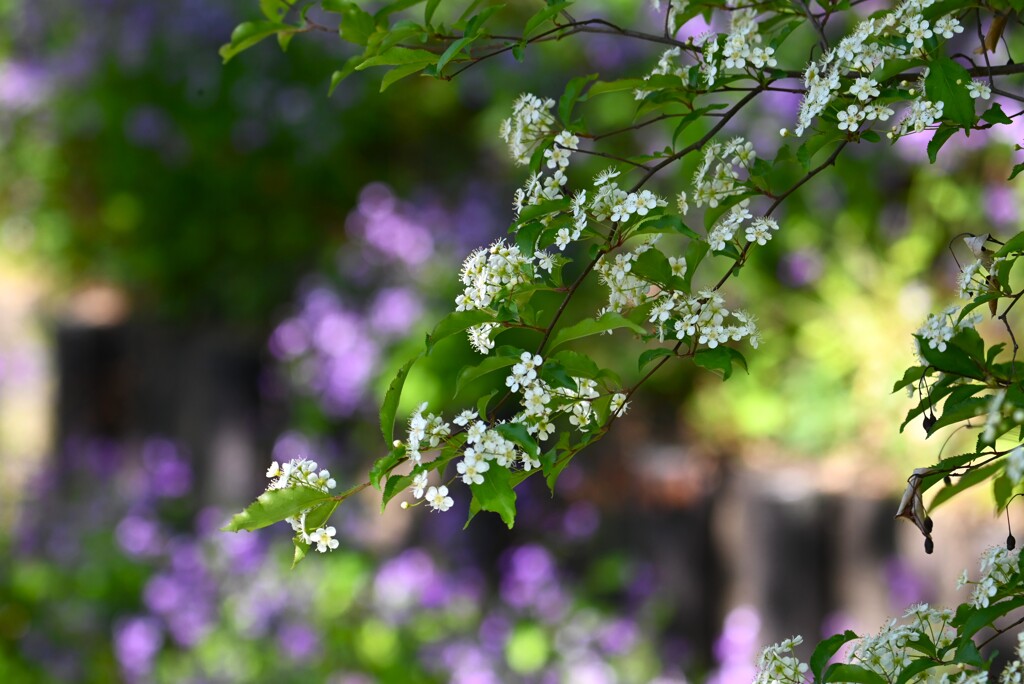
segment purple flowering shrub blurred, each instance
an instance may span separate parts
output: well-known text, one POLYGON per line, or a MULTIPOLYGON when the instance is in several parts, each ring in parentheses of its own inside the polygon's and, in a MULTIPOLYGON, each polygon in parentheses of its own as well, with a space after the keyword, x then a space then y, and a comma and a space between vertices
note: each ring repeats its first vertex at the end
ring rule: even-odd
MULTIPOLYGON (((52 507, 27 509, 7 552, 17 562, 0 567, 0 676, 15 682, 393 682, 682 682, 681 675, 667 676, 658 645, 662 630, 648 578, 635 574, 645 586, 632 586, 630 567, 609 573, 606 562, 574 573, 561 566, 556 553, 536 543, 514 545, 489 557, 468 552, 462 531, 431 529, 421 542, 379 557, 347 532, 366 521, 341 519, 343 549, 291 571, 284 562, 288 539, 274 533, 226 534, 218 532, 224 512, 207 508, 197 511, 190 495, 193 473, 186 454, 168 440, 152 437, 136 445, 80 440, 66 446, 74 492, 52 507), (49 525, 55 506, 63 525, 49 525)), ((595 527, 579 523, 579 514, 538 498, 530 538, 545 537, 554 549, 584 542, 595 527), (561 533, 550 533, 552 519, 561 519, 561 533)), ((52 472, 35 482, 37 498, 55 501, 53 488, 63 486, 52 472)))

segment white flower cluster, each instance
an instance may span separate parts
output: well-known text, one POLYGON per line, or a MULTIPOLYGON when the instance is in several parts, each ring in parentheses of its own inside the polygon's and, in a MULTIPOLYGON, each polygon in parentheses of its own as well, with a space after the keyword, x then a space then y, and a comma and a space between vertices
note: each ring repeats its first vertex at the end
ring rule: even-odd
MULTIPOLYGON (((854 99, 854 103, 840 109, 838 113, 838 129, 855 132, 863 121, 887 121, 895 112, 883 104, 872 103, 881 94, 877 82, 868 76, 884 66, 888 60, 925 56, 925 40, 937 36, 948 39, 963 31, 962 24, 951 14, 938 18, 933 26, 922 14, 936 0, 906 0, 890 13, 865 19, 836 46, 808 66, 804 75, 806 94, 801 104, 795 134, 800 137, 839 95, 843 94, 854 99), (852 80, 844 92, 842 83, 852 80), (855 74, 851 80, 846 75, 851 71, 855 74)), ((916 95, 905 118, 894 128, 891 137, 922 130, 942 116, 942 103, 933 103, 925 99, 923 84, 910 92, 916 95)))
MULTIPOLYGON (((303 458, 297 458, 285 463, 272 462, 265 475, 272 480, 267 490, 276 490, 294 487, 307 487, 326 493, 336 487, 336 482, 327 469, 318 469, 318 464, 314 461, 303 458)), ((321 554, 339 547, 339 542, 335 539, 336 529, 331 526, 317 528, 311 533, 306 530, 306 517, 312 509, 305 509, 295 516, 290 517, 285 520, 305 543, 314 544, 321 554)))
POLYGON ((645 216, 656 208, 667 206, 667 201, 648 190, 643 190, 639 192, 628 192, 620 188, 617 182, 612 180, 620 174, 613 169, 607 169, 595 178, 594 184, 597 189, 594 197, 588 206, 597 221, 609 220, 614 223, 623 223, 631 219, 635 215, 641 217, 645 216))
POLYGON ((608 305, 599 313, 604 313, 608 311, 621 312, 640 306, 648 300, 652 287, 651 283, 632 274, 632 266, 639 256, 651 249, 661 236, 656 234, 647 238, 633 251, 616 253, 611 259, 608 254, 602 256, 595 267, 601 282, 609 288, 609 296, 608 305))
POLYGON ((756 349, 760 343, 755 318, 743 310, 731 311, 725 307, 725 299, 715 291, 703 290, 695 297, 674 293, 664 298, 669 301, 660 303, 652 309, 650 322, 658 324, 660 335, 664 325, 672 324, 676 339, 682 340, 687 338, 696 339, 697 343, 712 349, 730 340, 737 341, 747 338, 750 345, 756 349))
POLYGON ((410 416, 408 424, 408 434, 406 442, 406 456, 416 463, 420 463, 422 459, 421 449, 425 444, 431 448, 437 448, 441 442, 451 434, 451 426, 438 415, 432 414, 422 415, 428 404, 424 401, 410 416))
POLYGON ((272 480, 266 489, 273 490, 301 486, 314 488, 326 493, 336 487, 336 482, 331 476, 328 470, 324 469, 318 470, 318 464, 314 461, 303 458, 297 458, 285 463, 272 462, 265 475, 272 480))
POLYGON ((705 146, 702 160, 695 173, 693 180, 693 201, 698 208, 706 204, 710 207, 717 207, 723 199, 743 193, 743 188, 739 184, 741 169, 749 171, 756 158, 756 154, 752 144, 741 137, 736 137, 725 143, 712 142, 705 146))
POLYGON ((957 286, 959 297, 966 299, 972 299, 988 290, 988 284, 983 272, 984 262, 980 259, 963 267, 957 279, 957 286))
POLYGON ((526 266, 532 264, 533 260, 522 255, 518 246, 499 240, 488 247, 474 250, 465 260, 460 272, 460 280, 464 287, 463 292, 455 298, 456 311, 483 309, 490 307, 496 296, 505 289, 510 289, 531 279, 526 266))
MULTIPOLYGON (((514 422, 525 425, 528 433, 535 436, 541 441, 547 441, 554 432, 553 421, 558 413, 568 414, 569 423, 582 431, 588 429, 594 418, 592 401, 600 397, 596 382, 592 379, 573 377, 577 389, 553 387, 540 378, 538 374, 543 363, 541 356, 524 352, 506 380, 506 385, 511 391, 523 394, 523 410, 513 418, 514 422)), ((527 471, 540 467, 540 462, 525 452, 521 456, 523 469, 527 471)), ((613 407, 612 412, 625 411, 625 395, 621 395, 618 405, 613 407)))
MULTIPOLYGON (((924 338, 927 342, 929 348, 944 352, 947 347, 947 342, 959 331, 976 326, 982 319, 981 314, 976 312, 964 317, 961 321, 956 322, 956 317, 961 308, 955 304, 948 307, 939 313, 930 315, 925 322, 918 330, 916 334, 924 338)), ((928 365, 918 347, 916 352, 923 365, 928 365)))
POLYGON ((850 662, 855 662, 885 678, 895 680, 903 668, 907 667, 920 652, 913 646, 919 639, 919 635, 923 634, 934 640, 937 648, 941 648, 951 645, 956 637, 956 630, 948 626, 954 615, 952 610, 945 609, 941 610, 932 609, 926 604, 917 604, 910 607, 904 614, 904 618, 913 618, 912 622, 900 624, 894 619, 885 624, 878 634, 865 636, 860 639, 850 653, 849 658, 850 662))
MULTIPOLYGON (((518 246, 498 240, 487 248, 475 249, 464 261, 460 274, 460 280, 464 286, 463 292, 455 297, 456 311, 463 311, 489 308, 498 294, 531 280, 528 268, 536 260, 543 259, 546 255, 540 252, 533 258, 524 257, 518 246)), ((484 323, 468 329, 467 333, 471 346, 481 354, 486 354, 495 346, 491 335, 500 325, 496 323, 484 323)))
POLYGON ((732 242, 736 233, 743 229, 745 241, 764 246, 771 238, 773 233, 779 229, 778 223, 770 217, 758 217, 744 227, 744 223, 753 217, 747 209, 749 202, 744 200, 730 209, 713 227, 708 236, 707 241, 713 251, 722 251, 732 242))
POLYGON ((718 75, 719 67, 737 70, 753 67, 759 69, 776 66, 775 49, 769 46, 762 46, 763 37, 759 34, 757 21, 758 11, 752 7, 745 7, 730 11, 730 25, 729 32, 720 45, 717 35, 707 33, 695 40, 696 44, 703 46, 702 60, 700 66, 700 72, 709 86, 714 85, 718 75), (719 47, 722 53, 719 57, 719 47))
POLYGON ((995 597, 999 590, 1013 579, 1017 572, 1019 550, 1012 551, 1000 546, 995 546, 987 550, 981 557, 980 568, 981 575, 977 581, 968 580, 965 572, 961 578, 960 585, 973 584, 974 588, 970 601, 971 605, 976 608, 984 608, 989 606, 991 599, 995 597))
MULTIPOLYGON (((644 80, 648 81, 655 76, 672 75, 682 79, 685 75, 685 71, 682 67, 675 64, 681 54, 681 49, 678 47, 674 47, 663 52, 658 61, 657 64, 650 74, 644 76, 644 80)), ((642 100, 651 92, 641 89, 634 89, 634 96, 635 100, 642 100)))
POLYGON ((512 157, 520 165, 528 164, 533 152, 544 138, 550 133, 555 120, 550 110, 556 105, 554 99, 544 99, 532 94, 524 93, 514 102, 512 116, 502 122, 500 132, 502 140, 507 143, 512 157))
POLYGON ((792 653, 794 648, 803 642, 802 636, 796 636, 764 649, 759 656, 757 664, 758 672, 754 680, 755 684, 803 684, 808 669, 808 665, 799 661, 792 653))
MULTIPOLYGON (((906 668, 929 652, 947 652, 954 657, 954 647, 960 637, 953 623, 956 614, 953 610, 932 608, 925 604, 916 604, 909 607, 903 616, 905 622, 900 623, 895 619, 888 621, 877 634, 860 637, 842 661, 863 667, 889 682, 901 680, 906 668), (922 640, 927 646, 927 651, 922 648, 922 640)), ((988 607, 991 599, 1008 583, 1018 581, 1019 551, 1010 551, 1003 547, 993 547, 983 554, 981 560, 981 578, 976 582, 969 581, 965 570, 958 583, 958 588, 969 584, 976 585, 970 603, 976 609, 988 607)), ((792 655, 793 647, 803 642, 799 636, 767 648, 762 652, 758 664, 759 670, 755 684, 805 684, 808 667, 792 655)), ((936 680, 941 684, 987 684, 987 671, 961 668, 952 670, 946 668, 936 680)), ((1008 664, 1001 677, 1001 684, 1021 684, 1024 671, 1024 632, 1018 636, 1017 660, 1008 664)))
POLYGON ((1001 684, 1021 684, 1024 679, 1024 632, 1018 633, 1018 643, 1016 651, 1017 658, 1006 665, 1000 676, 1000 680, 1001 684))

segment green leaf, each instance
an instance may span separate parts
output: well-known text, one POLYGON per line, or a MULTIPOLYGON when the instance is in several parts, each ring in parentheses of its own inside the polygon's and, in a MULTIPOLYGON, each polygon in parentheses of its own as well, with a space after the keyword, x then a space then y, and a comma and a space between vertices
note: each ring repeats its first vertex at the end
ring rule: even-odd
POLYGON ((354 72, 363 59, 363 55, 357 55, 348 59, 344 64, 341 69, 333 72, 328 93, 328 96, 332 95, 334 91, 340 83, 354 72))
POLYGON ((915 384, 922 378, 929 374, 930 368, 923 366, 914 366, 906 370, 902 379, 894 384, 892 392, 894 393, 911 385, 915 384))
POLYGON ((943 117, 949 119, 963 127, 971 127, 976 121, 974 103, 967 90, 967 85, 973 80, 966 69, 958 63, 947 57, 941 57, 929 64, 929 72, 925 80, 925 88, 928 99, 933 102, 944 102, 943 117))
POLYGON ((929 669, 940 666, 943 664, 927 658, 921 658, 914 661, 906 667, 900 670, 900 674, 895 684, 905 684, 915 678, 919 674, 929 669))
POLYGON ((280 23, 269 21, 254 21, 241 23, 232 32, 230 42, 220 48, 219 53, 224 63, 229 62, 233 57, 263 40, 281 31, 294 30, 294 28, 280 23))
POLYGON ((537 204, 524 207, 521 211, 516 221, 516 225, 523 225, 529 222, 550 214, 566 212, 571 208, 571 198, 564 198, 557 200, 544 200, 537 204))
POLYGON ((927 152, 930 162, 935 164, 938 152, 941 148, 950 137, 960 130, 958 127, 943 124, 935 132, 927 147, 927 152))
POLYGON ((330 495, 311 487, 298 486, 266 491, 244 510, 232 517, 228 524, 221 528, 224 531, 235 532, 243 530, 251 531, 272 525, 331 499, 330 495))
POLYGON ((476 407, 479 416, 482 420, 486 416, 490 400, 497 394, 497 389, 482 396, 478 399, 476 407))
POLYGON ((630 270, 631 274, 649 282, 654 283, 666 289, 673 289, 672 284, 673 277, 671 267, 667 257, 656 248, 652 247, 638 256, 632 265, 630 270))
POLYGON ((371 469, 369 475, 369 480, 372 486, 380 491, 381 487, 380 481, 390 474, 391 470, 405 459, 406 447, 402 445, 392 449, 388 454, 376 460, 371 469))
POLYGON ((375 33, 377 29, 376 23, 373 16, 363 10, 353 2, 342 2, 338 0, 322 0, 321 5, 322 9, 329 12, 338 13, 342 15, 339 28, 339 34, 342 39, 353 44, 364 46, 368 44, 371 35, 375 33))
POLYGON ((437 73, 440 74, 448 63, 462 52, 465 48, 473 43, 478 37, 474 35, 466 35, 452 42, 437 61, 436 68, 437 73))
POLYGON ((594 361, 588 356, 572 350, 563 350, 549 357, 549 358, 562 366, 571 376, 576 377, 592 379, 598 378, 600 374, 600 369, 594 361))
POLYGON ((1019 608, 1024 607, 1024 597, 1019 596, 995 603, 983 608, 971 610, 962 615, 957 615, 953 622, 954 626, 959 627, 958 633, 961 645, 966 644, 980 630, 993 624, 995 620, 1019 608))
POLYGON ((746 361, 742 354, 731 347, 721 345, 713 349, 700 349, 694 355, 694 363, 698 366, 721 375, 723 380, 727 380, 732 376, 734 363, 739 363, 749 372, 746 361))
POLYGON ((511 474, 509 469, 494 465, 485 473, 484 483, 469 485, 473 496, 470 508, 470 515, 467 525, 479 510, 483 510, 498 513, 509 529, 513 528, 516 511, 516 494, 510 481, 511 474))
POLYGON ((814 682, 821 682, 822 673, 829 660, 835 655, 842 646, 852 640, 859 638, 857 634, 852 631, 848 630, 842 634, 838 634, 824 640, 818 644, 813 653, 809 662, 810 669, 814 676, 814 682))
POLYGON ((613 312, 607 312, 597 319, 588 318, 578 323, 559 330, 550 343, 549 349, 553 349, 567 342, 593 335, 621 328, 627 328, 641 335, 646 334, 646 330, 639 325, 629 320, 620 314, 613 312))
POLYGON ((427 0, 424 12, 424 23, 429 26, 432 24, 433 16, 437 8, 440 4, 441 0, 427 0))
POLYGON ((375 20, 383 20, 392 14, 415 6, 426 0, 398 0, 387 4, 376 12, 374 16, 375 20))
POLYGON ((426 350, 428 354, 439 341, 455 334, 463 332, 469 328, 483 323, 494 322, 494 315, 482 310, 470 310, 450 313, 437 324, 433 330, 426 338, 426 350))
POLYGON ((298 534, 293 539, 293 545, 294 549, 293 556, 293 561, 291 567, 293 569, 305 558, 311 545, 303 540, 298 534))
POLYGON ((394 438, 394 423, 403 387, 409 372, 413 366, 420 358, 422 354, 417 354, 403 365, 399 370, 389 386, 382 403, 380 415, 380 425, 381 433, 386 444, 390 446, 394 438))
POLYGON ((415 474, 421 471, 421 469, 417 469, 410 473, 405 475, 392 475, 388 477, 382 493, 381 508, 381 512, 383 513, 387 505, 398 493, 403 491, 408 488, 411 484, 415 474))
POLYGON ((283 0, 259 0, 259 4, 261 11, 266 18, 272 22, 281 22, 294 2, 283 0))
POLYGON ((597 79, 600 75, 596 73, 573 78, 568 82, 562 95, 559 101, 558 108, 559 118, 565 127, 571 123, 573 109, 577 101, 580 97, 583 91, 589 84, 597 79))
POLYGON ((1014 483, 1004 472, 993 480, 993 495, 997 510, 997 512, 1001 512, 1006 506, 1013 495, 1014 483))
POLYGON ((648 364, 657 359, 675 355, 675 351, 670 348, 654 348, 643 351, 638 360, 638 372, 643 372, 643 370, 648 364))
POLYGON ((394 66, 417 65, 421 67, 426 65, 435 63, 439 56, 426 50, 407 48, 400 46, 394 46, 380 54, 369 58, 360 63, 355 69, 359 71, 376 66, 394 66))
POLYGON ((992 124, 1012 124, 1013 120, 1004 113, 999 103, 993 103, 989 109, 981 115, 981 119, 992 124))
POLYGON ((565 388, 574 391, 578 391, 578 386, 576 382, 561 364, 550 359, 541 366, 539 377, 545 382, 552 387, 557 388, 565 388))
POLYGON ((927 341, 919 336, 915 336, 918 341, 921 354, 928 363, 938 370, 943 372, 981 380, 985 376, 965 351, 951 344, 947 344, 946 349, 942 351, 930 348, 927 341))
POLYGON ((537 458, 540 453, 540 449, 537 443, 529 433, 524 425, 517 423, 502 423, 495 426, 495 430, 504 437, 518 445, 533 458, 537 458))
POLYGON ((708 252, 710 248, 709 244, 701 240, 693 240, 688 246, 685 253, 685 257, 687 264, 687 270, 682 279, 685 286, 685 291, 692 291, 692 280, 697 268, 708 252))
POLYGON ((980 483, 987 479, 998 470, 1002 467, 1002 463, 992 463, 973 469, 955 480, 952 485, 946 486, 937 492, 935 496, 929 504, 929 510, 933 510, 963 491, 980 483))
POLYGON ((422 71, 424 65, 418 64, 408 64, 410 65, 401 66, 391 70, 386 73, 382 80, 379 92, 383 92, 394 83, 408 76, 416 73, 422 71))
POLYGON ((841 682, 859 684, 888 684, 886 680, 876 673, 861 666, 848 664, 834 663, 828 669, 825 673, 822 679, 823 682, 841 682))
POLYGON ((1020 163, 1015 165, 1012 170, 1008 180, 1012 180, 1022 171, 1024 171, 1024 163, 1020 163))
POLYGON ((571 2, 565 0, 561 0, 551 4, 535 14, 528 20, 525 26, 522 37, 527 38, 533 31, 565 9, 571 2))
POLYGON ((664 233, 681 234, 696 240, 702 240, 701 236, 685 224, 679 216, 672 214, 664 214, 645 218, 636 223, 630 232, 631 236, 636 236, 655 233, 664 233))
POLYGON ((490 373, 516 364, 520 360, 514 356, 508 356, 492 355, 485 358, 477 364, 471 364, 463 367, 459 372, 456 380, 455 387, 454 396, 458 396, 462 389, 469 383, 481 377, 490 373))

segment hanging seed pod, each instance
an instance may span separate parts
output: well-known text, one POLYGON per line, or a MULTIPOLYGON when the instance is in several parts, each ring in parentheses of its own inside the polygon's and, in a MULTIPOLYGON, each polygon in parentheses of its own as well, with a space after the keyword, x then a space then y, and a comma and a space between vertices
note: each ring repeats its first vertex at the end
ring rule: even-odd
POLYGON ((932 554, 934 550, 934 544, 932 539, 929 537, 925 539, 924 547, 926 554, 932 554))
POLYGON ((952 486, 952 480, 950 476, 946 475, 943 479, 944 485, 948 487, 948 486, 952 486))
POLYGON ((1015 537, 1011 534, 1007 536, 1006 544, 1007 550, 1012 551, 1015 549, 1016 544, 1015 537))

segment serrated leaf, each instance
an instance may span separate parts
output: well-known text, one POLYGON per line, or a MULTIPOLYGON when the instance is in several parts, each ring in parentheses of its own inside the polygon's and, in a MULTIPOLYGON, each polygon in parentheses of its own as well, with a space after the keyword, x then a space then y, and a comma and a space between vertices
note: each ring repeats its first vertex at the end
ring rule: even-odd
POLYGON ((560 364, 571 376, 592 379, 596 379, 599 377, 601 370, 593 360, 588 356, 572 350, 563 350, 549 357, 549 358, 560 364))
POLYGON ((963 491, 984 481, 1002 467, 1002 463, 991 463, 974 469, 955 480, 952 485, 946 486, 937 492, 935 496, 929 504, 929 510, 933 510, 963 491))
POLYGON ((410 370, 422 355, 417 354, 403 365, 399 370, 389 386, 382 403, 380 415, 380 427, 382 436, 386 444, 390 446, 394 438, 394 423, 404 384, 410 370))
POLYGON ((539 445, 529 433, 524 425, 517 423, 502 423, 495 426, 495 430, 504 437, 518 445, 533 458, 537 458, 540 453, 539 445))
POLYGON ((370 57, 363 61, 356 67, 357 72, 371 67, 380 66, 394 66, 417 65, 422 66, 436 63, 438 55, 426 50, 394 46, 380 54, 370 57))
POLYGON ((942 147, 954 134, 960 130, 958 127, 951 126, 947 124, 943 124, 935 132, 931 140, 927 146, 927 152, 930 162, 934 164, 936 161, 938 152, 942 147))
POLYGON ((420 64, 410 64, 403 66, 397 67, 387 72, 382 79, 379 93, 383 92, 394 83, 406 77, 421 71, 424 67, 420 64))
POLYGON ((669 348, 656 348, 646 350, 638 357, 638 372, 643 372, 644 369, 648 364, 657 359, 675 355, 674 349, 669 348))
POLYGON ((847 629, 844 633, 835 635, 820 642, 815 649, 810 659, 809 664, 815 682, 820 682, 823 671, 828 662, 838 651, 842 646, 852 640, 859 638, 857 634, 847 629))
POLYGON ((595 73, 587 75, 575 77, 568 82, 559 101, 558 108, 559 118, 563 125, 567 126, 571 123, 573 109, 577 101, 580 97, 583 91, 589 84, 597 79, 600 75, 595 73))
POLYGON ((354 72, 363 59, 363 55, 356 55, 347 60, 340 70, 337 70, 332 73, 328 96, 332 95, 334 91, 340 83, 354 72))
POLYGON ((561 0, 549 5, 532 16, 525 25, 522 38, 527 38, 533 31, 565 9, 571 2, 565 0, 561 0))
POLYGON ((478 363, 465 366, 459 372, 456 381, 455 390, 453 396, 457 396, 465 386, 467 384, 481 377, 490 373, 513 365, 517 363, 519 359, 515 357, 493 355, 486 357, 478 363))
POLYGON ((244 510, 232 517, 228 524, 221 528, 224 531, 235 532, 244 530, 249 531, 269 526, 317 505, 330 500, 331 496, 317 489, 299 486, 266 491, 244 510))
POLYGON ((573 391, 578 391, 578 385, 562 365, 552 359, 543 364, 540 371, 540 378, 546 383, 554 388, 564 388, 573 391))
POLYGON ((495 321, 494 315, 482 310, 467 310, 469 311, 454 312, 449 314, 438 323, 433 330, 426 338, 426 350, 428 354, 439 341, 449 336, 463 332, 474 326, 495 321))
POLYGON ((436 65, 436 69, 439 74, 443 71, 444 67, 453 59, 459 55, 465 48, 473 43, 477 38, 477 36, 466 35, 452 42, 437 61, 436 65))
POLYGON ((823 682, 838 682, 858 684, 889 684, 886 680, 876 673, 863 667, 856 665, 837 663, 833 663, 825 673, 822 679, 823 682))
POLYGON ((513 529, 516 512, 516 494, 512 486, 510 471, 502 467, 494 465, 485 473, 484 483, 470 485, 473 497, 471 502, 469 519, 466 524, 474 517, 477 511, 483 510, 498 513, 509 529, 513 529))
POLYGON ((924 366, 914 366, 906 370, 902 379, 894 384, 892 392, 894 393, 909 386, 917 383, 930 372, 930 369, 924 366))
POLYGON ((694 355, 694 363, 700 367, 716 373, 721 373, 722 380, 728 380, 733 372, 733 364, 738 363, 749 372, 746 361, 742 354, 734 348, 726 346, 719 346, 713 349, 700 349, 694 355))
POLYGON ((391 470, 404 460, 406 453, 406 447, 402 445, 392 449, 388 454, 376 460, 371 469, 369 475, 369 480, 372 486, 378 490, 382 489, 379 481, 390 474, 391 470))
POLYGON ((929 72, 925 79, 925 89, 928 99, 933 102, 944 102, 943 117, 951 120, 964 127, 971 127, 976 121, 974 103, 967 90, 967 86, 973 79, 963 66, 947 57, 940 57, 929 64, 929 72))
POLYGON ((567 342, 593 335, 621 328, 627 328, 641 335, 646 334, 646 330, 642 327, 619 314, 614 312, 608 312, 596 319, 589 318, 562 329, 556 334, 549 345, 549 349, 553 349, 567 342))
POLYGON ((306 556, 311 544, 308 543, 302 540, 300 536, 296 535, 293 539, 293 545, 294 549, 293 556, 293 560, 291 565, 291 569, 294 569, 306 556))
POLYGON ((942 351, 930 348, 927 341, 919 336, 915 336, 918 341, 921 354, 928 363, 939 371, 976 379, 983 379, 984 375, 965 351, 951 344, 947 344, 946 349, 942 351))
POLYGON ((1012 124, 1013 120, 1003 111, 999 103, 993 103, 989 109, 981 115, 981 119, 992 124, 1012 124))

